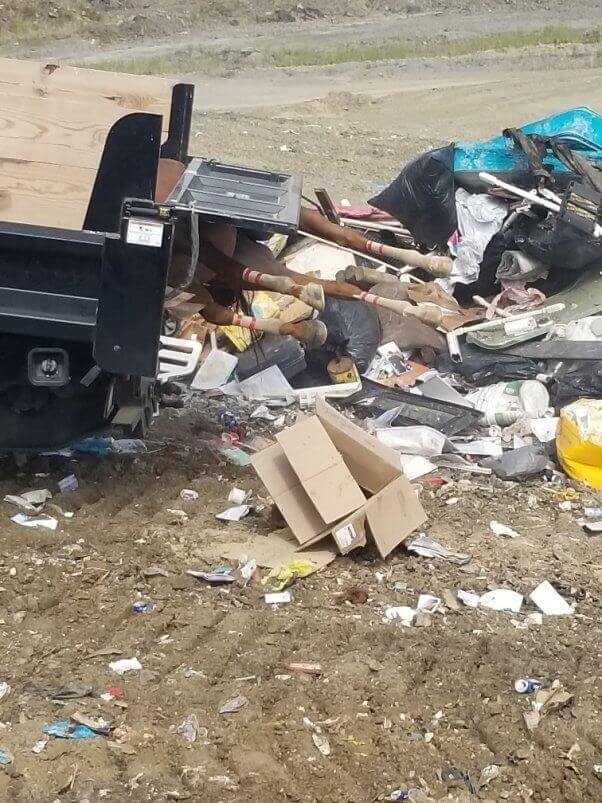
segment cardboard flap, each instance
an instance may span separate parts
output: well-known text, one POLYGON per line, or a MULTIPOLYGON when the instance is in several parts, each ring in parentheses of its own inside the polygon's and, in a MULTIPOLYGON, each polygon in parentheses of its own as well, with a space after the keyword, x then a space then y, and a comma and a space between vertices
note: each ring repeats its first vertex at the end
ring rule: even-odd
POLYGON ((364 508, 357 511, 346 519, 336 524, 332 529, 332 536, 341 554, 345 555, 357 548, 365 546, 367 542, 366 533, 366 514, 364 508))
POLYGON ((300 544, 305 544, 328 532, 328 527, 318 513, 288 461, 280 444, 276 443, 251 457, 252 465, 276 504, 300 544))
POLYGON ((334 445, 342 456, 346 465, 361 488, 373 493, 377 493, 402 474, 401 464, 399 456, 394 450, 378 442, 374 437, 351 422, 322 399, 318 398, 316 402, 316 411, 319 419, 334 445))
POLYGON ((276 437, 294 471, 324 522, 331 524, 361 507, 366 501, 363 493, 351 474, 340 454, 317 417, 312 416, 279 433, 276 437))
POLYGON ((373 497, 366 503, 365 510, 370 531, 382 558, 386 558, 389 553, 402 542, 417 528, 424 524, 427 518, 423 508, 414 490, 405 476, 401 476, 373 497))

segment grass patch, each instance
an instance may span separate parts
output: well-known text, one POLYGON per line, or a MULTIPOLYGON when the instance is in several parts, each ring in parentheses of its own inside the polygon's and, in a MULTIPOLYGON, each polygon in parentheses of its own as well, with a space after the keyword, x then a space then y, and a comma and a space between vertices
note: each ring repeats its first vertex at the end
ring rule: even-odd
POLYGON ((354 62, 389 61, 417 58, 462 56, 488 51, 498 51, 542 45, 581 44, 591 44, 601 41, 601 31, 586 31, 564 26, 556 26, 528 32, 520 31, 509 31, 493 34, 474 36, 456 40, 438 39, 420 42, 394 40, 362 41, 341 44, 331 48, 325 47, 299 46, 262 51, 238 50, 220 50, 191 46, 155 55, 99 61, 84 65, 112 71, 139 74, 155 74, 209 72, 240 69, 245 66, 274 67, 326 66, 354 62))
POLYGON ((271 63, 277 66, 297 66, 326 65, 350 62, 398 60, 425 57, 450 57, 467 55, 487 51, 501 51, 511 48, 521 48, 540 45, 582 43, 587 33, 568 27, 560 27, 547 27, 541 30, 528 32, 516 31, 508 31, 496 34, 474 36, 456 40, 435 40, 424 42, 389 40, 378 42, 361 42, 344 44, 330 50, 303 47, 277 50, 267 55, 271 63))

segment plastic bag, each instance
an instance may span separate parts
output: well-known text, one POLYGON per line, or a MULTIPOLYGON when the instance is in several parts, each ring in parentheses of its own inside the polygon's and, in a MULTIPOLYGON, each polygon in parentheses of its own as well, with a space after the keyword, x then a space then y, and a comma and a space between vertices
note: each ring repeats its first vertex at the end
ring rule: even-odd
POLYGON ((491 469, 496 476, 504 480, 521 481, 542 473, 548 465, 549 459, 543 444, 525 446, 505 453, 501 457, 489 458, 482 461, 482 465, 491 469))
POLYGON ((506 203, 489 195, 479 194, 471 195, 461 188, 455 193, 458 225, 461 237, 452 274, 447 281, 458 282, 468 284, 475 281, 479 275, 480 266, 486 247, 494 235, 498 233, 506 216, 508 207, 506 203))
MULTIPOLYGON (((373 308, 354 301, 335 299, 328 297, 324 311, 319 316, 319 320, 323 321, 328 330, 326 345, 320 351, 340 354, 350 357, 354 362, 360 374, 364 373, 372 360, 380 343, 381 337, 381 330, 377 315, 373 308)), ((316 351, 307 355, 308 360, 316 355, 316 351)))
POLYGON ((405 167, 391 185, 369 201, 370 205, 389 213, 409 228, 417 242, 428 248, 444 247, 457 226, 457 220, 453 166, 454 158, 454 144, 433 150, 422 155, 405 167))
POLYGON ((516 232, 516 246, 526 254, 535 258, 547 265, 567 271, 582 271, 602 262, 602 239, 593 237, 560 219, 551 216, 534 226, 523 226, 521 230, 516 232))
POLYGON ((566 405, 580 398, 602 398, 602 361, 583 361, 571 362, 567 367, 563 366, 555 376, 554 402, 557 409, 566 405))
POLYGON ((452 362, 447 353, 438 356, 433 366, 443 374, 455 372, 460 374, 472 383, 480 387, 506 380, 512 380, 535 379, 543 370, 536 360, 519 356, 513 356, 498 352, 488 352, 465 342, 462 346, 463 362, 458 364, 452 362))

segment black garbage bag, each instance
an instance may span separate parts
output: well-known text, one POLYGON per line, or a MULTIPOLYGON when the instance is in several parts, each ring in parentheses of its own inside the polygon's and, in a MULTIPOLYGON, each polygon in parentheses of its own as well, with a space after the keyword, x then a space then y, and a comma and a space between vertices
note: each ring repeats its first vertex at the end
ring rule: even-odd
POLYGON ((551 398, 557 411, 561 408, 580 398, 602 398, 602 361, 590 361, 580 360, 563 365, 555 375, 555 382, 551 390, 551 398))
POLYGON ((526 357, 509 355, 502 352, 485 350, 468 343, 462 343, 462 350, 463 361, 459 363, 453 363, 447 352, 437 357, 433 367, 443 374, 452 373, 460 374, 471 383, 479 387, 503 381, 535 379, 543 370, 543 365, 535 360, 526 357))
POLYGON ((336 299, 327 296, 325 310, 318 317, 327 326, 328 334, 325 346, 320 349, 307 353, 306 359, 314 363, 318 357, 328 361, 335 356, 347 356, 353 360, 359 372, 364 373, 374 356, 381 340, 381 330, 377 314, 372 307, 361 304, 356 301, 336 299))
POLYGON ((602 263, 602 239, 589 236, 583 231, 568 223, 551 215, 540 223, 535 224, 526 222, 516 232, 516 245, 518 249, 552 267, 561 269, 567 272, 580 272, 602 263))
POLYGON ((535 444, 522 447, 506 452, 500 457, 488 458, 480 462, 483 466, 490 468, 497 477, 504 480, 522 481, 542 473, 548 467, 550 460, 546 448, 543 444, 535 444))
POLYGON ((429 151, 406 166, 395 180, 384 191, 368 201, 371 205, 388 213, 408 227, 417 242, 427 248, 444 247, 451 235, 457 229, 457 217, 455 199, 454 166, 454 144, 429 151))

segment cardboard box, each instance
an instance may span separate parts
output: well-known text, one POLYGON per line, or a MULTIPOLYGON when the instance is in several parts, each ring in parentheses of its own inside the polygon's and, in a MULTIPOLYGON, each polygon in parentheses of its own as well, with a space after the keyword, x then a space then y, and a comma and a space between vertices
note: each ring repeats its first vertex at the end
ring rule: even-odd
POLYGON ((368 535, 373 539, 383 559, 427 519, 417 496, 402 471, 399 455, 347 419, 322 400, 317 399, 316 414, 277 434, 277 443, 253 456, 251 462, 299 543, 307 547, 331 534, 342 555, 364 544, 368 535))

